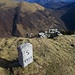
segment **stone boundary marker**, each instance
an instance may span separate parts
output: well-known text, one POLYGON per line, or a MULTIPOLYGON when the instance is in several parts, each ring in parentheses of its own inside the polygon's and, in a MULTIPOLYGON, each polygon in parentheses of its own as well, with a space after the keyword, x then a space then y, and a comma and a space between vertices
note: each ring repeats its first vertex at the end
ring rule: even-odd
POLYGON ((25 67, 29 64, 33 62, 33 47, 31 43, 23 43, 25 44, 20 44, 22 45, 18 46, 17 50, 18 48, 18 54, 19 64, 23 67, 25 67))

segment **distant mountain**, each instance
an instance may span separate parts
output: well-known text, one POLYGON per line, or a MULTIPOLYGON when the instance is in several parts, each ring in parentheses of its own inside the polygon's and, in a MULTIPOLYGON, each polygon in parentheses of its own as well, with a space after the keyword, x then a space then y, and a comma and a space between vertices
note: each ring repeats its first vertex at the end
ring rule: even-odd
POLYGON ((75 2, 64 6, 62 6, 62 7, 52 11, 52 15, 56 17, 56 20, 61 21, 59 20, 63 21, 63 25, 65 25, 68 30, 74 30, 75 32, 75 2))
POLYGON ((35 3, 22 2, 18 3, 20 2, 11 1, 7 1, 5 2, 1 2, 0 5, 0 37, 11 36, 24 36, 24 37, 28 34, 34 33, 32 34, 35 35, 39 33, 37 32, 44 30, 48 30, 50 28, 56 28, 60 30, 74 30, 75 32, 75 3, 74 3, 67 5, 60 7, 62 8, 54 9, 47 9, 40 5, 35 3))
POLYGON ((67 5, 65 6, 60 9, 61 10, 67 10, 67 12, 63 15, 61 17, 62 21, 64 22, 66 27, 67 27, 68 30, 74 30, 75 32, 75 3, 71 3, 73 4, 67 5))
POLYGON ((64 2, 60 1, 62 2, 49 2, 45 4, 44 5, 45 8, 53 9, 57 9, 69 4, 72 4, 69 2, 64 2))
POLYGON ((62 22, 60 21, 58 22, 54 16, 53 16, 51 12, 53 11, 51 10, 46 9, 38 4, 34 3, 23 2, 21 3, 11 1, 7 1, 9 2, 3 3, 1 4, 0 9, 0 36, 4 37, 7 36, 24 36, 25 38, 26 34, 30 34, 33 33, 34 35, 38 34, 38 32, 42 30, 46 30, 50 28, 57 28, 61 30, 62 29, 66 30, 66 27, 60 23, 62 22))
POLYGON ((26 1, 31 2, 35 2, 40 4, 43 5, 47 3, 54 2, 54 3, 57 2, 74 2, 75 0, 23 0, 26 1))
POLYGON ((74 2, 75 2, 75 0, 16 0, 19 1, 24 1, 32 3, 37 3, 47 8, 49 8, 56 9, 66 5, 71 3, 74 2))

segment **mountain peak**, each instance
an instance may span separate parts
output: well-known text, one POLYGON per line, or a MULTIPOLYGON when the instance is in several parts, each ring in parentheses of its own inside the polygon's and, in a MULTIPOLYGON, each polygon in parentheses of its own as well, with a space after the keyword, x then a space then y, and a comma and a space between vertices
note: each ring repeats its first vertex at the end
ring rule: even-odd
POLYGON ((22 12, 27 11, 34 12, 38 10, 42 10, 46 9, 38 4, 34 3, 22 2, 22 6, 21 11, 24 11, 22 12))
MULTIPOLYGON (((23 2, 21 2, 21 11, 24 12, 29 11, 30 12, 34 12, 38 10, 42 10, 46 9, 42 6, 36 3, 23 2)), ((5 5, 3 7, 1 6, 3 8, 13 8, 17 7, 20 2, 19 2, 15 0, 11 1, 13 0, 6 0, 4 1, 5 0, 1 1, 0 2, 1 3, 5 5), (13 6, 13 4, 14 4, 14 5, 13 6)))

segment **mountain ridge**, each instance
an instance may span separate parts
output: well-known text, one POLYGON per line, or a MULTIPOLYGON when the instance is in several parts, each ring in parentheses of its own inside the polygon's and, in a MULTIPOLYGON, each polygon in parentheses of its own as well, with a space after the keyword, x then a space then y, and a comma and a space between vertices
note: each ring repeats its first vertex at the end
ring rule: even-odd
POLYGON ((44 31, 49 29, 50 28, 56 28, 60 30, 60 31, 63 30, 68 31, 66 30, 71 30, 75 31, 74 26, 74 13, 73 13, 75 8, 74 7, 75 3, 73 3, 69 5, 67 5, 61 8, 52 10, 53 9, 46 9, 45 7, 41 6, 40 5, 35 3, 21 2, 15 2, 15 5, 13 6, 11 1, 7 2, 5 4, 1 4, 0 11, 0 37, 13 36, 21 36, 26 37, 27 34, 29 34, 33 33, 33 36, 38 35, 39 31, 44 31), (70 10, 71 12, 70 11, 71 15, 69 13, 66 17, 66 15, 70 10), (19 4, 22 3, 22 5, 19 4))
POLYGON ((51 15, 51 11, 46 9, 43 7, 39 5, 34 3, 32 4, 26 2, 22 2, 22 6, 18 7, 18 3, 15 3, 14 7, 11 3, 13 2, 7 2, 6 4, 1 6, 0 9, 1 9, 0 14, 0 25, 1 27, 0 32, 0 36, 13 36, 11 35, 19 36, 23 36, 25 37, 28 32, 28 34, 33 33, 34 35, 39 34, 37 33, 41 30, 46 30, 50 28, 67 29, 66 28, 66 27, 60 24, 61 23, 57 21, 54 16, 51 15), (1 33, 2 31, 3 33, 3 34, 1 33), (5 14, 5 19, 4 17, 5 14))
MULTIPOLYGON (((23 0, 26 1, 33 3, 33 2, 38 3, 42 5, 43 5, 50 2, 75 2, 75 0, 62 0, 64 1, 60 0, 23 0)), ((21 0, 19 0, 19 1, 20 1, 21 0)))

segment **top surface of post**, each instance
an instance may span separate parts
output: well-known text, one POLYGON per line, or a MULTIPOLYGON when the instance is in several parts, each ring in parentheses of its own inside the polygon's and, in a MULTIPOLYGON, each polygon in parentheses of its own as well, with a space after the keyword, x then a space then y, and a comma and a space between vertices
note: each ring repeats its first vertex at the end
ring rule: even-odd
POLYGON ((20 48, 21 51, 23 48, 29 47, 27 48, 32 47, 32 44, 30 43, 23 43, 25 44, 21 44, 21 45, 17 47, 20 48))

